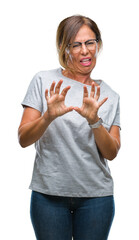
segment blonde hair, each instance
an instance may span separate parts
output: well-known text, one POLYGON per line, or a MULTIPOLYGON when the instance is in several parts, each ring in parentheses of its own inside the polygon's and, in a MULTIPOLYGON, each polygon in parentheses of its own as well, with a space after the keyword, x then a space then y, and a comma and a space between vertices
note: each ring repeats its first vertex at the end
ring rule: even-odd
POLYGON ((95 33, 97 41, 98 41, 100 49, 102 45, 102 43, 101 34, 96 23, 91 19, 87 17, 80 15, 75 15, 68 17, 61 21, 57 29, 56 42, 57 49, 59 57, 59 61, 62 67, 63 66, 66 70, 68 67, 67 63, 68 63, 69 56, 66 52, 68 44, 72 42, 70 41, 73 41, 80 28, 84 25, 86 25, 95 33))

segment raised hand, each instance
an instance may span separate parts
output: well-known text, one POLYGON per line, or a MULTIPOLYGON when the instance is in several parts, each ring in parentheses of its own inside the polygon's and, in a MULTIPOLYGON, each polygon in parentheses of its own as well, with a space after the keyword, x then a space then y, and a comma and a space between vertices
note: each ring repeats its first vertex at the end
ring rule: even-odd
MULTIPOLYGON (((70 86, 68 86, 62 90, 61 94, 60 91, 60 89, 63 82, 63 80, 60 80, 57 84, 55 88, 55 84, 57 83, 53 82, 50 88, 50 96, 48 96, 48 90, 47 88, 45 92, 45 96, 47 103, 47 117, 48 115, 50 119, 53 120, 58 117, 64 115, 64 114, 69 112, 73 110, 75 108, 71 106, 69 107, 65 106, 65 98, 70 88, 70 86)), ((44 116, 45 118, 45 113, 44 116)))
POLYGON ((77 107, 74 107, 75 112, 76 111, 82 116, 87 119, 87 121, 91 124, 93 124, 98 121, 99 118, 97 114, 98 113, 98 109, 106 102, 108 98, 105 98, 99 102, 98 102, 100 95, 100 86, 97 86, 97 91, 95 95, 95 85, 96 84, 92 83, 91 92, 89 97, 88 91, 86 86, 84 86, 84 92, 83 99, 83 103, 81 108, 77 107))

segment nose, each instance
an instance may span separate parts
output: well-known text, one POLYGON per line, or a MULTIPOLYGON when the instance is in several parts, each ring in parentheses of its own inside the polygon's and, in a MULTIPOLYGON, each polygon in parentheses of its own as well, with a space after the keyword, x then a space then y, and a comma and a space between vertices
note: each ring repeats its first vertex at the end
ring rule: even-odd
POLYGON ((88 54, 88 49, 86 45, 84 44, 86 43, 82 43, 81 49, 81 53, 85 55, 88 54))

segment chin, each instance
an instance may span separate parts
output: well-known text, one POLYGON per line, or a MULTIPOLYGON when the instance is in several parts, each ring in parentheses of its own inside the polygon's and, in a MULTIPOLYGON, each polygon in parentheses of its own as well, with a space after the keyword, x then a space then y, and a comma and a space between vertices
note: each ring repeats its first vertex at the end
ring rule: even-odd
POLYGON ((86 73, 87 74, 91 73, 93 69, 94 69, 96 65, 96 61, 93 61, 91 65, 87 66, 77 65, 77 68, 76 68, 76 64, 75 67, 76 69, 78 69, 85 74, 86 73))
POLYGON ((87 74, 91 73, 94 68, 96 67, 94 66, 90 66, 92 67, 85 67, 80 69, 80 70, 83 74, 87 74))
POLYGON ((90 66, 83 66, 79 64, 74 64, 74 63, 71 65, 69 65, 70 69, 72 69, 72 73, 73 71, 76 75, 76 73, 85 75, 90 74, 91 74, 92 70, 95 68, 96 62, 97 61, 93 62, 92 63, 90 66))

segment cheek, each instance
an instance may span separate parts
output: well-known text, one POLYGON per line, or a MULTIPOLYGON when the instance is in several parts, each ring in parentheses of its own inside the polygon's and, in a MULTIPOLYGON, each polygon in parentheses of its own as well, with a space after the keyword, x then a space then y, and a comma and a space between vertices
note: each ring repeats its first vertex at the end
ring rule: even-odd
POLYGON ((80 57, 80 53, 73 53, 71 50, 69 54, 74 61, 79 61, 80 57))
POLYGON ((76 62, 79 61, 79 56, 71 53, 72 60, 76 62))
POLYGON ((80 58, 76 56, 71 55, 70 59, 69 60, 71 61, 68 63, 74 66, 78 65, 80 62, 80 58))
POLYGON ((94 67, 96 64, 96 58, 95 56, 92 60, 92 66, 94 67))

